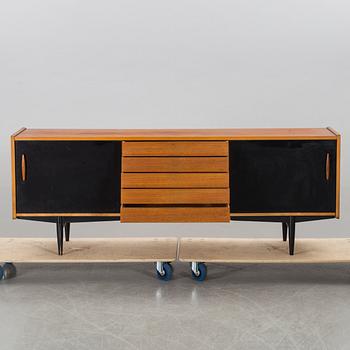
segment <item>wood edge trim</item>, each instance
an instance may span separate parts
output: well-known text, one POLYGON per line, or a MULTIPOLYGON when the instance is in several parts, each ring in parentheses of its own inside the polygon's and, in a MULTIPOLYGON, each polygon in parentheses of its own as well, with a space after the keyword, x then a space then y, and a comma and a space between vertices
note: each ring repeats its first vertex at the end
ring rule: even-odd
POLYGON ((18 130, 18 131, 11 135, 11 138, 15 138, 24 131, 28 129, 26 127, 22 127, 22 128, 18 130))
POLYGON ((16 217, 16 175, 15 156, 15 136, 11 136, 11 171, 12 191, 12 219, 15 219, 16 217))
POLYGON ((12 219, 16 219, 17 214, 16 211, 16 204, 17 206, 16 199, 17 194, 16 191, 16 176, 15 155, 15 143, 16 137, 26 130, 28 129, 25 127, 20 128, 18 131, 11 135, 11 166, 12 172, 11 170, 12 186, 12 219))
POLYGON ((55 216, 53 217, 59 216, 63 216, 63 217, 67 216, 76 217, 119 217, 121 213, 16 213, 16 217, 50 217, 55 216))
POLYGON ((269 212, 263 213, 259 212, 261 213, 230 213, 230 216, 235 217, 249 217, 266 216, 270 217, 275 216, 336 216, 336 212, 286 212, 276 213, 278 212, 273 213, 269 212))
POLYGON ((111 136, 100 137, 96 136, 92 136, 68 137, 70 136, 62 137, 28 137, 18 135, 20 136, 16 136, 16 140, 21 141, 122 141, 120 142, 127 141, 241 141, 245 141, 284 140, 335 140, 337 135, 323 136, 251 136, 238 136, 234 137, 220 136, 209 136, 205 137, 201 136, 160 136, 156 137, 148 136, 121 137, 111 136))
MULTIPOLYGON (((187 142, 191 143, 193 142, 212 143, 210 144, 216 143, 225 144, 225 145, 228 143, 229 137, 220 136, 214 137, 216 136, 207 136, 209 140, 203 139, 207 137, 193 136, 180 136, 175 139, 173 138, 176 136, 160 136, 159 139, 148 139, 151 138, 155 138, 151 136, 139 137, 136 138, 142 138, 142 140, 129 140, 128 136, 120 138, 124 144, 130 144, 135 143, 139 144, 148 143, 154 143, 169 142, 176 143, 187 142), (181 138, 191 138, 187 140, 181 140, 181 138)), ((136 137, 131 137, 134 138, 136 137)))
POLYGON ((341 170, 340 166, 341 158, 341 136, 339 133, 337 136, 337 141, 336 158, 337 156, 336 165, 336 218, 339 219, 340 217, 340 174, 341 170))
MULTIPOLYGON (((180 208, 180 209, 184 208, 188 208, 188 203, 187 204, 183 204, 183 206, 176 204, 169 204, 171 205, 165 204, 166 205, 159 203, 151 204, 151 207, 147 204, 141 204, 137 207, 133 207, 131 203, 131 207, 128 203, 121 204, 121 209, 130 208, 144 209, 147 208, 166 208, 171 209, 180 208)), ((194 204, 189 204, 191 206, 189 208, 203 208, 201 209, 210 208, 230 208, 230 207, 229 203, 223 203, 218 205, 216 204, 207 204, 206 202, 204 207, 202 203, 196 203, 194 204)))
POLYGON ((336 130, 331 127, 327 127, 327 128, 330 132, 336 136, 340 136, 340 133, 336 131, 336 130))
MULTIPOLYGON (((285 213, 229 213, 230 216, 237 217, 243 217, 266 216, 335 216, 336 212, 289 212, 285 213)), ((95 217, 119 217, 121 213, 17 213, 16 216, 19 217, 34 217, 61 216, 90 217, 88 216, 95 217)), ((121 204, 121 209, 125 208, 121 204)), ((226 207, 230 207, 227 203, 226 207)))
POLYGON ((341 141, 341 137, 340 133, 331 127, 327 127, 327 128, 330 132, 336 136, 337 143, 336 154, 336 204, 336 218, 339 219, 340 217, 340 160, 341 156, 340 151, 341 141))

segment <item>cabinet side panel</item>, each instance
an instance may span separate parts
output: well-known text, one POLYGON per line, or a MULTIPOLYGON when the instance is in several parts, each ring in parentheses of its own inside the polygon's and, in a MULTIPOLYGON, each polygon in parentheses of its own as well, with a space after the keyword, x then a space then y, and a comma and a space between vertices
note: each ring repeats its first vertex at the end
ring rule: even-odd
POLYGON ((338 133, 337 138, 337 159, 336 170, 337 174, 336 183, 336 218, 340 219, 340 182, 341 164, 340 166, 341 160, 341 137, 338 133))
POLYGON ((15 219, 16 217, 16 175, 15 156, 15 141, 13 135, 11 138, 11 171, 12 191, 12 218, 15 219))

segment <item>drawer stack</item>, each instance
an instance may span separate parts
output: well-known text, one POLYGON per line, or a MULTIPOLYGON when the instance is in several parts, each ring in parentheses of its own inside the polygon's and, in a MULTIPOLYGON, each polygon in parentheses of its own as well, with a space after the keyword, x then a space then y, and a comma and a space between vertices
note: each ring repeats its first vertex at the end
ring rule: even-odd
POLYGON ((121 209, 120 222, 226 222, 230 221, 229 198, 229 178, 228 141, 124 141, 122 145, 121 209))

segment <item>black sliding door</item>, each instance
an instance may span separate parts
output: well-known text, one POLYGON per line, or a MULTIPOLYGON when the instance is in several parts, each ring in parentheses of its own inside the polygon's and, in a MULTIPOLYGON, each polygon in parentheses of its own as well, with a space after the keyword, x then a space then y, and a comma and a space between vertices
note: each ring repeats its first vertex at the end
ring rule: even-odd
POLYGON ((121 157, 121 142, 105 141, 16 141, 15 146, 16 178, 16 201, 17 213, 119 213, 120 207, 120 179, 121 157))
POLYGON ((336 141, 328 140, 301 141, 230 141, 230 179, 231 197, 230 201, 231 213, 302 212, 334 212, 336 205, 336 141))

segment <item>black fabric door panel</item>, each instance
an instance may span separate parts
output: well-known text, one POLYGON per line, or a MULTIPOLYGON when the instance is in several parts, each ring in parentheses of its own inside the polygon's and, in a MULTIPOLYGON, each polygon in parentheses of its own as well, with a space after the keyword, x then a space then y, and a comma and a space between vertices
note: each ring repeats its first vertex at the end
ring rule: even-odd
POLYGON ((15 145, 16 163, 16 204, 18 213, 119 213, 120 207, 120 182, 121 160, 121 143, 112 141, 17 141, 15 145), (22 154, 25 158, 26 168, 26 180, 22 182, 21 169, 22 154))
POLYGON ((232 213, 277 212, 334 212, 336 201, 336 141, 325 141, 321 140, 311 141, 303 141, 230 141, 230 183, 231 193, 230 204, 232 213), (326 181, 326 164, 327 152, 330 157, 330 179, 326 181))

